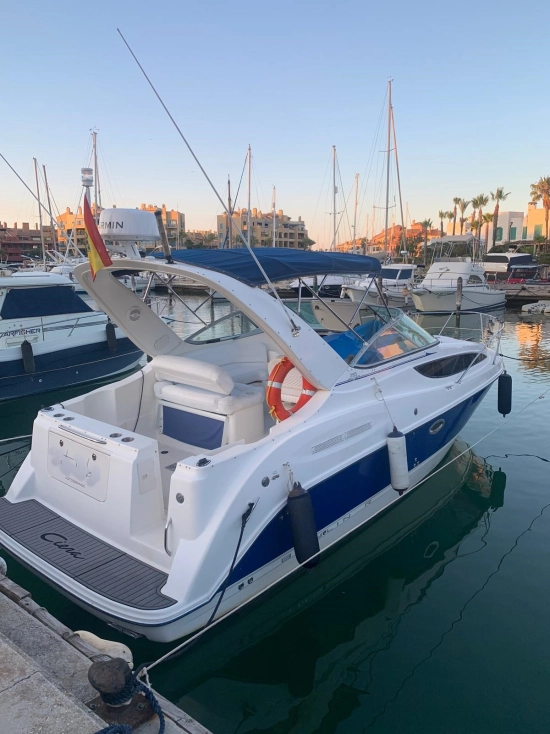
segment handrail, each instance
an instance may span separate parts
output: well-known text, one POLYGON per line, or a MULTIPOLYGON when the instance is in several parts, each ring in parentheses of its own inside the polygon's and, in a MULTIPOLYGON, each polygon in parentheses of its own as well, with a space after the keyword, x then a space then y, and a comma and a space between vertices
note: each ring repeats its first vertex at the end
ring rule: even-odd
POLYGON ((167 522, 165 526, 164 533, 164 549, 166 553, 168 556, 172 556, 172 552, 168 549, 168 533, 169 529, 172 524, 172 518, 170 517, 167 522))

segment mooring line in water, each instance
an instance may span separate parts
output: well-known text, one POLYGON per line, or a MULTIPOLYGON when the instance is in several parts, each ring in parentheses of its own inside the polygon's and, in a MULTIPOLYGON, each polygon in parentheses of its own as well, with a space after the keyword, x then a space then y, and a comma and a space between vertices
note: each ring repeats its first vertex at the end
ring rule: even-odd
POLYGON ((550 357, 515 357, 503 354, 499 352, 499 356, 516 361, 521 361, 519 362, 528 361, 550 361, 550 357))
MULTIPOLYGON (((263 589, 236 607, 214 620, 210 619, 208 625, 203 627, 190 637, 170 651, 151 663, 146 663, 139 666, 136 671, 137 678, 144 676, 148 681, 148 675, 150 671, 164 661, 177 657, 192 643, 197 640, 206 632, 236 612, 241 610, 250 603, 279 583, 286 580, 298 570, 304 567, 301 565, 296 565, 285 575, 269 584, 263 589)), ((469 452, 487 438, 514 419, 539 400, 543 399, 550 391, 549 387, 515 413, 506 418, 494 428, 448 462, 439 467, 423 479, 411 487, 404 496, 451 465, 458 459, 469 452)), ((316 557, 338 543, 351 533, 359 528, 352 528, 339 538, 332 541, 324 548, 311 556, 310 560, 316 557)))
POLYGON ((2 439, 0 439, 0 444, 7 442, 26 439, 30 439, 32 438, 32 434, 27 434, 29 435, 23 435, 2 439))

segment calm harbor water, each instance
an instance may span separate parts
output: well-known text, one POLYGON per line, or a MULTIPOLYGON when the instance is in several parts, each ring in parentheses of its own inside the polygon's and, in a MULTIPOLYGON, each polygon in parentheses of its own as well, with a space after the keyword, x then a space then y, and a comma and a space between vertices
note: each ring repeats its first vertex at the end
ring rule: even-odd
MULTIPOLYGON (((507 311, 502 350, 514 382, 512 419, 505 421, 496 411, 496 387, 492 388, 443 463, 448 465, 391 509, 325 557, 314 571, 299 571, 288 583, 208 631, 184 656, 151 672, 152 685, 217 734, 257 733, 408 732, 434 733, 547 731, 550 726, 550 709, 547 704, 550 675, 550 630, 545 613, 550 603, 550 482, 549 478, 550 322, 507 311)), ((155 659, 172 647, 126 638, 60 596, 8 557, 9 575, 31 591, 35 599, 73 629, 88 629, 105 638, 121 639, 132 648, 136 662, 155 659)), ((59 393, 0 409, 1 438, 29 433, 36 409, 71 396, 59 393)), ((27 450, 24 440, 14 446, 0 446, 0 480, 5 490, 27 450)), ((177 330, 184 334, 196 329, 196 322, 176 303, 177 330)))

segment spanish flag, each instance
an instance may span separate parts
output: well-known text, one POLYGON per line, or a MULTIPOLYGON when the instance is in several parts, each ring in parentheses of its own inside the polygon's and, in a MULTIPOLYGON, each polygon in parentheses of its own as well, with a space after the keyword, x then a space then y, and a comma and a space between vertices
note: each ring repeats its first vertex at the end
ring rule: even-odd
POLYGON ((86 196, 84 196, 84 222, 87 235, 87 252, 93 280, 94 280, 98 271, 104 267, 111 265, 112 261, 100 234, 93 216, 86 196))

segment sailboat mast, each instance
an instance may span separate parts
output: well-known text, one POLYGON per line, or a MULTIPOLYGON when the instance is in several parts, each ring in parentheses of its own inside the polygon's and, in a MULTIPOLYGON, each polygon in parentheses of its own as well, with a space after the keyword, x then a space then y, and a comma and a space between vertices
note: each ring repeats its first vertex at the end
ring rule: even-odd
POLYGON ((400 172, 398 158, 398 152, 395 128, 395 123, 393 109, 393 107, 391 116, 393 135, 393 141, 395 153, 396 166, 397 176, 398 192, 400 209, 402 230, 402 249, 406 251, 406 228, 403 213, 403 206, 401 189, 400 178, 400 172))
POLYGON ((92 129, 93 154, 94 168, 94 217, 97 224, 99 222, 98 201, 98 176, 97 153, 97 132, 92 129))
POLYGON ((332 145, 332 150, 333 177, 333 238, 331 250, 336 250, 336 195, 337 191, 336 184, 336 146, 332 145))
POLYGON ((231 196, 230 177, 228 173, 228 213, 227 217, 228 221, 228 246, 230 250, 232 247, 232 211, 231 196))
POLYGON ((276 188, 277 187, 273 186, 272 199, 272 247, 275 248, 276 246, 276 188))
POLYGON ((249 143, 248 150, 248 189, 247 212, 247 227, 248 247, 251 248, 251 214, 250 210, 251 204, 251 147, 249 143))
POLYGON ((359 175, 360 174, 356 173, 355 178, 355 195, 354 208, 353 231, 353 253, 356 254, 356 225, 357 217, 358 195, 358 187, 359 175))
POLYGON ((387 133, 387 150, 386 173, 386 197, 385 220, 384 245, 384 249, 387 254, 388 251, 388 227, 389 205, 389 194, 390 172, 390 161, 391 129, 391 116, 392 112, 391 91, 391 80, 388 80, 388 110, 387 133))
POLYGON ((37 191, 37 198, 39 206, 38 213, 39 211, 39 222, 42 254, 44 266, 46 261, 44 236, 43 227, 42 213, 41 208, 40 193, 38 175, 37 159, 33 157, 34 164, 35 176, 37 191))
POLYGON ((57 243, 55 229, 55 223, 53 217, 51 205, 49 187, 47 179, 46 167, 44 164, 43 167, 44 179, 47 197, 48 209, 50 219, 50 223, 52 234, 52 238, 53 248, 56 253, 57 251, 57 243))

